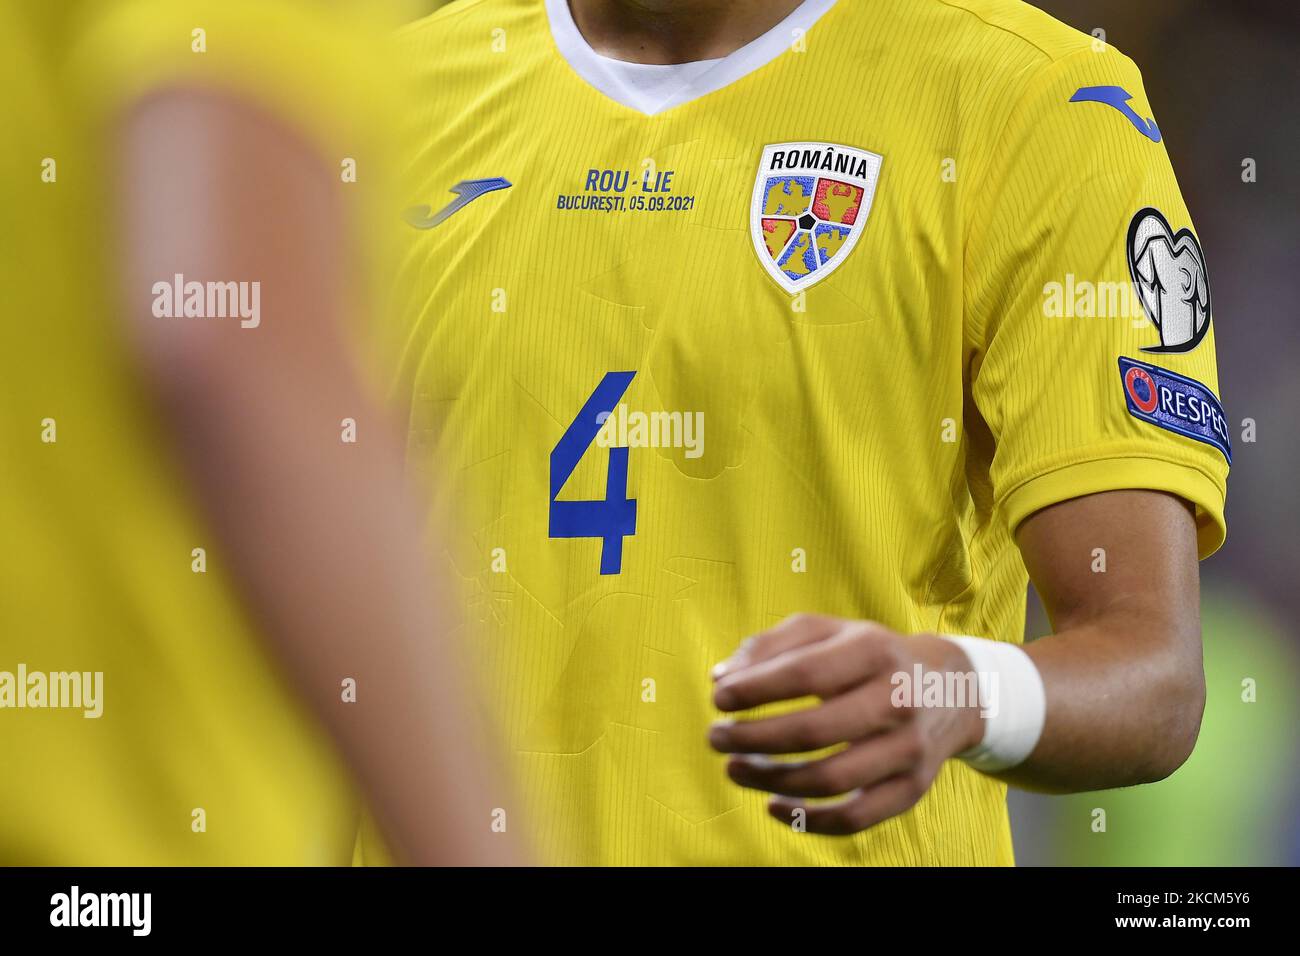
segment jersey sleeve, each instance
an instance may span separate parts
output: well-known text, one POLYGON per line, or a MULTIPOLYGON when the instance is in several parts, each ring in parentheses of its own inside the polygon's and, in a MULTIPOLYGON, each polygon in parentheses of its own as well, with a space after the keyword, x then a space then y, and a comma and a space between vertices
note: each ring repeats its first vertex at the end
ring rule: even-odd
POLYGON ((1029 81, 1001 130, 993 128, 992 150, 972 210, 965 254, 965 294, 971 397, 994 439, 990 473, 996 505, 1012 530, 1034 511, 1073 497, 1117 489, 1154 489, 1176 494, 1195 506, 1200 556, 1216 551, 1226 535, 1223 512, 1231 450, 1228 422, 1219 403, 1210 289, 1204 258, 1133 61, 1108 48, 1080 50, 1047 64, 1029 81))

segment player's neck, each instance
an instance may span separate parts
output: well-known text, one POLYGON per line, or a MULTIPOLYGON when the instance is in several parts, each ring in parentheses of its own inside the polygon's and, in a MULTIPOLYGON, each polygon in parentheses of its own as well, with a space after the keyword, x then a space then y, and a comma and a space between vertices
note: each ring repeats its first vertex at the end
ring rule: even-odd
POLYGON ((797 8, 802 0, 569 0, 575 24, 593 50, 607 57, 630 62, 653 64, 682 63, 724 57, 765 33, 797 8))

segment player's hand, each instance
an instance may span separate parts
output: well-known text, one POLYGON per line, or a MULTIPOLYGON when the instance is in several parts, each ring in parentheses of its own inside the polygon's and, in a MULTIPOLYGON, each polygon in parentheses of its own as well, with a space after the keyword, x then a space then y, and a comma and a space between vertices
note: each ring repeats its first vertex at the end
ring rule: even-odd
POLYGON ((917 670, 968 673, 971 665, 958 645, 931 635, 903 636, 876 623, 799 614, 746 641, 731 658, 714 668, 714 704, 721 710, 734 713, 768 703, 811 696, 821 699, 817 706, 763 719, 718 721, 710 728, 709 743, 717 750, 731 755, 726 772, 737 784, 776 794, 769 802, 769 813, 789 825, 801 808, 807 813, 803 823, 809 832, 843 835, 858 832, 909 809, 926 793, 944 760, 977 744, 984 733, 977 706, 951 707, 896 706, 894 674, 906 674, 911 681, 917 670), (800 753, 843 744, 833 755, 801 762, 775 761, 764 755, 800 753), (838 801, 809 804, 806 799, 842 796, 838 801))

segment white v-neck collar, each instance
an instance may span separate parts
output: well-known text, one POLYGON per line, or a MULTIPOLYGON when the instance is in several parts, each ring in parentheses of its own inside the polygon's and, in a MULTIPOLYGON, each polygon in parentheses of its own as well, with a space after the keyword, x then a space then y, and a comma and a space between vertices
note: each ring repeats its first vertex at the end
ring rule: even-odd
POLYGON ((609 98, 646 115, 654 115, 723 88, 763 66, 790 48, 795 30, 806 31, 834 5, 837 0, 806 0, 775 26, 749 43, 718 60, 672 65, 665 70, 635 70, 640 64, 627 64, 602 56, 592 49, 575 24, 567 0, 544 0, 550 27, 558 52, 581 78, 609 98), (652 83, 643 82, 653 74, 658 75, 652 83))
POLYGON ((643 64, 618 60, 597 54, 608 93, 620 102, 648 115, 652 115, 662 109, 664 104, 714 67, 721 59, 705 60, 674 64, 643 64))

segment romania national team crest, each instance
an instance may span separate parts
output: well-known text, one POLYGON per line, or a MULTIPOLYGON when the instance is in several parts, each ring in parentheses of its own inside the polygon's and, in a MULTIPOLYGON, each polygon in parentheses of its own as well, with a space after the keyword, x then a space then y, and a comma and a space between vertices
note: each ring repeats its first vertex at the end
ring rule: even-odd
POLYGON ((760 261, 769 274, 789 293, 796 293, 829 276, 849 255, 866 225, 882 162, 881 155, 852 147, 827 143, 798 142, 766 145, 757 175, 751 207, 751 235, 760 261))

